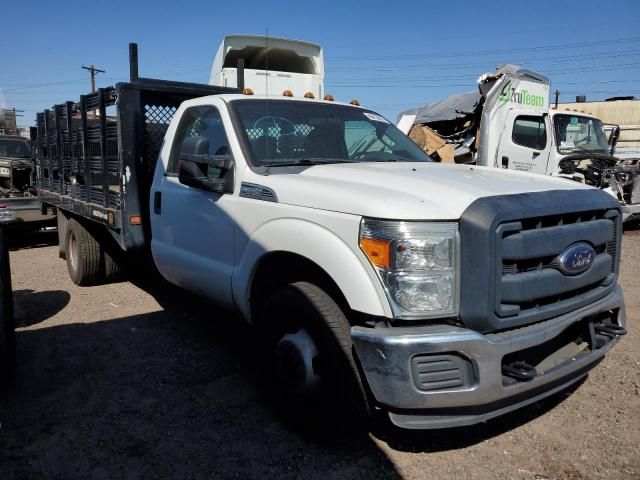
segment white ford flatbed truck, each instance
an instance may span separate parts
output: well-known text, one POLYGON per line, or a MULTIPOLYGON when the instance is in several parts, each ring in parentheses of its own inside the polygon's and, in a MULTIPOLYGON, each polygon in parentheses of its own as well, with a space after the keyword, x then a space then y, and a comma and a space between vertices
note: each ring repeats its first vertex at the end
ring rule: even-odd
POLYGON ((613 197, 597 189, 557 178, 474 166, 437 164, 383 117, 363 107, 322 100, 240 94, 236 89, 138 78, 135 49, 131 80, 38 113, 38 194, 45 204, 57 208, 61 251, 74 283, 85 285, 111 282, 132 259, 147 254, 167 281, 234 309, 246 320, 264 329, 275 384, 292 411, 317 405, 341 421, 364 417, 376 409, 386 413, 395 425, 416 430, 476 424, 535 402, 579 381, 625 333, 625 307, 618 277, 622 228, 620 205, 613 197), (52 137, 69 143, 52 150, 52 137), (73 134, 55 135, 55 126, 73 134))

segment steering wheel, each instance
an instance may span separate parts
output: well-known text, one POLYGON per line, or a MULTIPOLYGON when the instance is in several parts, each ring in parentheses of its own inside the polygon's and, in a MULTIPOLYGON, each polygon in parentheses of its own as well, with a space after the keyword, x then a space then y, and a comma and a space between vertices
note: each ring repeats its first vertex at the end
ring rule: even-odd
POLYGON ((282 117, 274 116, 265 116, 257 119, 253 125, 251 129, 262 128, 268 131, 269 128, 277 127, 280 128, 280 136, 289 135, 295 135, 297 127, 295 124, 286 118, 282 117))

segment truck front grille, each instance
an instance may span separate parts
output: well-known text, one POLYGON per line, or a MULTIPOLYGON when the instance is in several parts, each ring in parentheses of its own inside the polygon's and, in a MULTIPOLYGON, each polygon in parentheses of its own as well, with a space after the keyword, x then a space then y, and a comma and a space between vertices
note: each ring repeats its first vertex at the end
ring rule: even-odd
POLYGON ((565 314, 603 298, 615 288, 617 276, 621 230, 621 209, 614 197, 600 190, 590 189, 560 189, 509 195, 492 196, 478 199, 467 208, 460 219, 461 268, 460 283, 460 309, 459 320, 467 327, 483 332, 493 332, 518 327, 545 320, 565 314), (560 255, 575 244, 586 244, 595 250, 591 265, 585 271, 568 274, 560 261, 560 255))
POLYGON ((615 282, 615 272, 617 261, 618 212, 614 210, 599 210, 570 214, 531 218, 500 224, 496 230, 499 268, 501 273, 496 290, 496 314, 500 317, 531 317, 546 318, 583 305, 605 295, 615 282), (584 272, 577 275, 568 276, 558 268, 558 257, 566 249, 577 242, 586 242, 594 248, 596 255, 591 266, 584 272))

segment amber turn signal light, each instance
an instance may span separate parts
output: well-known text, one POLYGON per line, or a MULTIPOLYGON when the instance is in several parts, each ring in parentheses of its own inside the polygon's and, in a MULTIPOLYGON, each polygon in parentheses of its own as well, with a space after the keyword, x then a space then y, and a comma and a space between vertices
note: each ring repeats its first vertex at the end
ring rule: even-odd
POLYGON ((360 238, 360 246, 374 266, 385 268, 389 268, 390 260, 390 242, 368 238, 360 238))

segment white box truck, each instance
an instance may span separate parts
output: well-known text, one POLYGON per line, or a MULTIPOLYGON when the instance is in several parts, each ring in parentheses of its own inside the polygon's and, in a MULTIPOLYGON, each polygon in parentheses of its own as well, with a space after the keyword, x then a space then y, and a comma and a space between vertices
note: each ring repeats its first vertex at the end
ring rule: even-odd
POLYGON ((301 97, 310 92, 317 98, 324 98, 324 62, 322 46, 307 41, 256 35, 227 35, 221 42, 213 62, 209 84, 226 87, 251 88, 254 93, 264 95, 275 94, 279 95, 284 91, 290 91, 293 95, 301 97), (238 64, 240 60, 243 71, 243 78, 238 83, 238 64))

